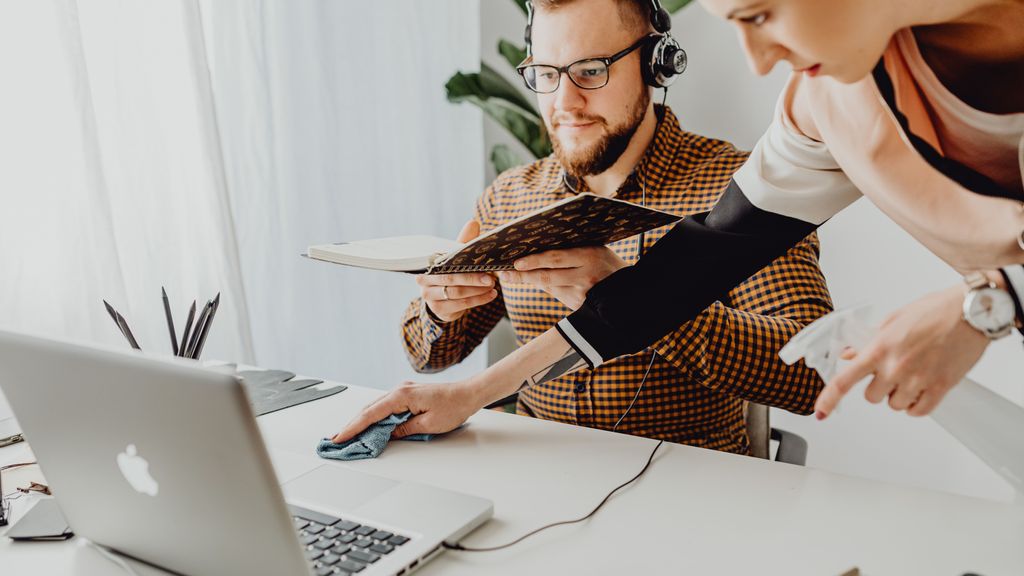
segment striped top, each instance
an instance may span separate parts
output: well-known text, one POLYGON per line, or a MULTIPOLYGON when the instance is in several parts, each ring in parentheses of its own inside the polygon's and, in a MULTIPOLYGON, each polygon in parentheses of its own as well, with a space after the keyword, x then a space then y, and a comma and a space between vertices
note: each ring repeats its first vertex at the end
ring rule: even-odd
MULTIPOLYGON (((778 350, 802 327, 831 310, 831 300, 818 265, 818 240, 813 234, 698 315, 642 351, 529 388, 519 394, 518 412, 536 417, 610 430, 630 404, 649 366, 649 374, 636 402, 617 431, 738 453, 749 451, 742 410, 744 399, 808 414, 822 385, 815 372, 801 363, 788 367, 778 359, 778 350)), ((656 107, 663 118, 639 167, 617 192, 618 199, 640 203, 646 185, 646 206, 685 216, 711 209, 746 156, 727 143, 682 131, 672 111, 656 107)), ((409 305, 401 327, 410 362, 419 371, 438 371, 465 359, 503 316, 509 316, 520 346, 546 331, 572 311, 531 284, 500 284, 499 297, 447 324, 435 321, 419 298, 409 305)), ((501 174, 478 201, 475 216, 484 232, 574 193, 565 184, 561 167, 553 155, 501 174)), ((628 263, 635 263, 641 251, 639 235, 608 246, 628 263)), ((648 232, 644 238, 645 251, 667 232, 667 227, 648 232)), ((644 298, 642 285, 631 297, 644 298)), ((587 189, 580 181, 577 192, 587 189)))

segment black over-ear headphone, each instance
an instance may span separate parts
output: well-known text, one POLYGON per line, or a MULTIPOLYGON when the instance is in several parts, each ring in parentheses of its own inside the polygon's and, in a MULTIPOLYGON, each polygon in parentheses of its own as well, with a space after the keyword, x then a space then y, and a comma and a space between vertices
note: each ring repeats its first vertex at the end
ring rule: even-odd
MULTIPOLYGON (((687 54, 670 34, 671 24, 670 15, 661 5, 659 0, 650 0, 650 23, 658 34, 651 34, 641 48, 641 68, 643 79, 647 85, 656 88, 666 88, 672 84, 677 76, 683 73, 687 65, 687 54)), ((528 20, 524 33, 527 55, 532 55, 532 44, 531 39, 534 11, 532 1, 526 1, 528 20)))

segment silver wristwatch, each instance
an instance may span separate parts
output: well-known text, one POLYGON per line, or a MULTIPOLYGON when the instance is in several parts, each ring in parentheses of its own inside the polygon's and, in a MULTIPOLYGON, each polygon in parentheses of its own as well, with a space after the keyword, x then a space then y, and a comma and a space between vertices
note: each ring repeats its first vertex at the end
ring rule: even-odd
POLYGON ((1013 299, 1005 290, 999 288, 981 272, 974 272, 963 278, 969 287, 963 303, 963 318, 971 326, 993 340, 1009 335, 1016 324, 1016 311, 1013 299))

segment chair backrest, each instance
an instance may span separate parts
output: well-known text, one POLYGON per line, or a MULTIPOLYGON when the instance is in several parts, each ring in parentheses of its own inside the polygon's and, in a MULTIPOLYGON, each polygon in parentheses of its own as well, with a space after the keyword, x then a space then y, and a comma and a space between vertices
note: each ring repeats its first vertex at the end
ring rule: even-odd
POLYGON ((744 402, 744 413, 750 446, 751 455, 758 458, 769 459, 770 455, 770 439, 771 433, 768 406, 751 402, 744 402))

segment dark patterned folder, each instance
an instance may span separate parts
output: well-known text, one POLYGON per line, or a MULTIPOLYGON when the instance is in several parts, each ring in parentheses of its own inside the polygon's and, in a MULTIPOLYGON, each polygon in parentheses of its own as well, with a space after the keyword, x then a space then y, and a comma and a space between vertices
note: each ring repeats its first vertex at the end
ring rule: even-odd
POLYGON ((530 255, 551 250, 604 245, 676 222, 682 217, 615 199, 584 193, 545 207, 535 212, 507 223, 474 240, 455 252, 438 258, 425 272, 436 274, 511 270, 515 260, 530 255))

